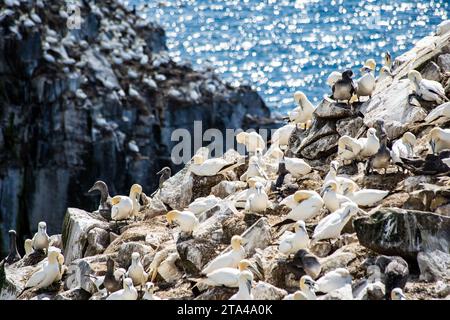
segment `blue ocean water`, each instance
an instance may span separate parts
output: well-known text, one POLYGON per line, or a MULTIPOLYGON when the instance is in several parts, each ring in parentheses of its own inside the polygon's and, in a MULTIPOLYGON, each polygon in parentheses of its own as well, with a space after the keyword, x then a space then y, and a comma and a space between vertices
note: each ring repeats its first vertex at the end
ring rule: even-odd
POLYGON ((194 66, 211 62, 226 81, 236 85, 243 83, 250 84, 260 93, 272 110, 284 113, 293 106, 292 94, 297 90, 303 90, 311 100, 316 101, 330 91, 325 82, 330 71, 352 67, 355 72, 367 58, 375 58, 380 66, 385 51, 389 50, 394 58, 412 47, 414 41, 433 33, 437 24, 448 18, 450 6, 449 0, 402 1, 398 0, 253 0, 163 0, 159 1, 133 0, 131 4, 146 4, 146 8, 138 7, 140 14, 160 24, 166 29, 170 53, 175 60, 188 59, 194 66))

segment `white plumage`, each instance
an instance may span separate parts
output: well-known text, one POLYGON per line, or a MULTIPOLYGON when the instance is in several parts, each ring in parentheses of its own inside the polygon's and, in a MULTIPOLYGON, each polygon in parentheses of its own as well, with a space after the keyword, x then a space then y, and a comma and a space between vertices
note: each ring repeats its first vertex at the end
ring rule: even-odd
POLYGON ((305 124, 309 121, 313 119, 313 115, 315 108, 309 100, 304 93, 299 91, 294 93, 294 99, 298 106, 294 109, 288 114, 290 121, 296 124, 305 124))
POLYGON ((239 288, 237 293, 232 296, 229 300, 253 300, 252 290, 253 274, 249 271, 241 271, 238 277, 238 286, 239 288))
POLYGON ((111 216, 112 220, 120 221, 121 220, 125 220, 129 218, 132 214, 133 212, 133 201, 127 196, 122 196, 118 195, 120 196, 116 196, 111 199, 112 206, 111 211, 111 216))
MULTIPOLYGON (((319 214, 324 202, 320 196, 315 191, 305 190, 300 190, 295 193, 293 199, 296 204, 292 209, 287 215, 285 219, 288 219, 296 221, 301 220, 306 221, 309 219, 314 217, 319 214)), ((290 206, 294 204, 289 203, 290 206)))
POLYGON ((272 136, 271 141, 272 139, 272 146, 285 146, 289 144, 289 139, 291 135, 291 134, 296 127, 294 124, 288 124, 276 130, 272 136))
POLYGON ((133 281, 129 278, 125 278, 123 281, 123 289, 117 291, 109 295, 106 299, 107 300, 137 300, 138 298, 138 293, 136 289, 133 285, 133 281))
POLYGON ((246 255, 245 250, 241 244, 243 240, 242 237, 236 235, 231 238, 231 244, 232 250, 220 255, 215 258, 202 270, 202 274, 207 274, 219 269, 228 267, 232 268, 236 268, 241 260, 245 259, 246 255))
POLYGON ((60 254, 60 250, 54 250, 53 248, 48 251, 48 261, 43 264, 41 269, 35 272, 26 283, 25 288, 33 288, 38 289, 45 288, 49 286, 55 282, 61 279, 61 273, 60 264, 58 260, 60 254))
POLYGON ((327 79, 327 84, 331 87, 333 87, 336 82, 342 79, 342 75, 341 73, 337 71, 332 71, 334 72, 331 72, 327 79))
POLYGON ((357 184, 352 180, 348 178, 344 177, 337 176, 337 172, 339 167, 339 162, 334 160, 330 164, 330 168, 328 173, 324 179, 324 186, 327 182, 332 181, 336 181, 337 185, 337 192, 341 194, 343 193, 343 184, 347 185, 351 184, 354 186, 354 190, 359 190, 359 188, 357 184))
POLYGON ((409 79, 414 86, 415 93, 424 100, 438 103, 439 104, 449 100, 445 95, 445 91, 442 85, 438 82, 433 80, 423 79, 421 74, 415 70, 411 70, 408 74, 409 79))
POLYGON ((450 149, 450 129, 442 129, 438 127, 435 127, 430 131, 429 136, 429 140, 432 150, 433 153, 438 153, 443 150, 448 149, 450 149))
POLYGON ((173 210, 169 212, 168 212, 166 216, 167 219, 169 223, 173 223, 174 222, 178 224, 182 232, 189 233, 193 232, 198 226, 199 225, 199 221, 195 214, 189 211, 183 211, 173 210))
POLYGON ((294 178, 299 178, 304 175, 310 173, 312 169, 311 169, 310 165, 303 160, 304 159, 295 158, 291 158, 285 157, 284 160, 286 168, 289 172, 294 178))
POLYGON ((249 196, 246 203, 245 208, 246 211, 255 212, 264 212, 268 206, 269 202, 269 199, 267 194, 263 188, 263 186, 260 182, 256 182, 255 187, 256 191, 249 196))
POLYGON ((425 119, 425 122, 430 123, 433 121, 438 119, 439 118, 444 117, 448 119, 450 118, 450 102, 447 102, 435 108, 429 113, 425 119))
POLYGON ((348 270, 344 268, 338 268, 334 270, 327 273, 322 277, 316 281, 320 292, 328 293, 341 288, 347 285, 351 285, 352 281, 352 278, 348 270))
POLYGON ((213 195, 210 195, 206 197, 200 197, 198 198, 188 206, 188 210, 192 212, 196 215, 198 215, 214 207, 221 199, 213 195))
POLYGON ((162 299, 154 294, 154 284, 151 282, 147 282, 149 283, 146 283, 144 291, 145 291, 144 295, 142 298, 142 300, 162 300, 162 299))
POLYGON ((376 154, 378 151, 380 147, 380 143, 378 138, 376 135, 376 129, 372 128, 369 128, 367 132, 367 137, 365 138, 360 138, 356 141, 361 145, 361 150, 358 155, 364 158, 370 157, 376 154))
POLYGON ((345 204, 344 207, 330 214, 321 220, 315 229, 312 238, 312 244, 313 244, 320 240, 327 239, 339 238, 341 232, 344 227, 353 215, 357 213, 358 209, 357 205, 353 203, 345 204))
POLYGON ((146 273, 140 260, 140 254, 137 252, 133 252, 132 255, 132 262, 129 268, 128 269, 126 276, 127 278, 131 278, 134 286, 140 286, 144 285, 147 281, 148 277, 148 274, 146 273))
POLYGON ((394 164, 398 163, 402 163, 401 157, 404 158, 410 158, 414 157, 414 146, 416 143, 416 138, 412 133, 408 132, 407 132, 405 133, 404 133, 401 139, 399 139, 393 144, 391 152, 391 157, 394 164))
POLYGON ((362 148, 360 144, 358 143, 357 139, 355 139, 347 135, 343 135, 345 136, 340 137, 338 141, 338 149, 337 156, 341 159, 345 161, 349 161, 355 159, 358 155, 360 152, 362 148))
POLYGON ((266 146, 265 143, 264 139, 256 132, 249 132, 251 133, 244 132, 240 132, 236 137, 237 142, 241 144, 244 144, 249 152, 254 153, 258 150, 256 149, 264 150, 266 146))
POLYGON ((233 163, 230 163, 224 159, 220 158, 204 159, 203 155, 197 154, 193 158, 194 162, 191 164, 190 168, 191 172, 198 176, 213 176, 219 173, 223 169, 227 166, 229 166, 233 163))
POLYGON ((352 187, 348 186, 348 190, 345 194, 348 198, 359 206, 366 207, 370 207, 374 206, 386 197, 390 192, 386 190, 368 189, 364 189, 357 191, 353 191, 352 187))
POLYGON ((323 192, 322 197, 325 205, 327 209, 331 212, 333 212, 339 209, 343 204, 348 202, 352 202, 349 198, 343 195, 337 193, 337 189, 338 187, 336 182, 332 180, 326 183, 323 188, 323 192))
POLYGON ((309 241, 309 237, 305 225, 304 221, 300 220, 295 223, 295 233, 287 231, 280 237, 280 243, 278 249, 281 253, 288 255, 295 253, 299 250, 307 248, 309 241))

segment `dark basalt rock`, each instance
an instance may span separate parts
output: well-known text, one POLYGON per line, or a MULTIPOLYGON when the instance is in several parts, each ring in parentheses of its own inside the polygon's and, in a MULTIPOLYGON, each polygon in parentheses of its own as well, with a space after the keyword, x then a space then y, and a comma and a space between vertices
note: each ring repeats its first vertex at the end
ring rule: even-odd
POLYGON ((400 256, 409 261, 415 261, 418 253, 422 251, 440 250, 444 252, 448 252, 450 245, 450 218, 429 212, 418 211, 414 210, 407 210, 396 208, 382 208, 370 216, 359 218, 354 221, 354 226, 359 240, 362 245, 378 253, 386 255, 395 255, 400 256))

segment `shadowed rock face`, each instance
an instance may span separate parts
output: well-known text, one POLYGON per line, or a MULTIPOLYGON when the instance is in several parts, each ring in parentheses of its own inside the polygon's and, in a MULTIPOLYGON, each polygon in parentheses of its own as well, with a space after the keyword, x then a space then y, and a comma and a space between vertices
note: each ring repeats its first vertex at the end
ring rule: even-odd
POLYGON ((373 250, 378 253, 388 255, 397 255, 409 260, 415 260, 418 253, 422 251, 427 251, 438 250, 449 253, 450 247, 450 218, 429 212, 391 208, 382 208, 369 217, 363 217, 355 220, 354 225, 359 240, 362 245, 373 250))
MULTIPOLYGON (((49 234, 60 233, 65 209, 70 206, 93 210, 98 206, 98 197, 87 196, 87 191, 95 181, 101 179, 107 183, 111 194, 128 194, 130 185, 138 182, 149 195, 157 186, 156 172, 165 166, 171 166, 170 151, 178 141, 171 141, 172 130, 185 127, 192 134, 194 121, 202 121, 203 130, 210 128, 258 128, 258 118, 270 118, 270 112, 258 94, 248 87, 233 88, 221 81, 211 69, 195 71, 187 64, 177 64, 170 59, 166 50, 164 29, 142 20, 113 0, 94 3, 82 1, 81 14, 84 20, 79 30, 68 30, 66 20, 58 14, 66 7, 64 1, 47 1, 44 9, 36 8, 33 0, 14 9, 12 15, 3 17, 0 26, 0 219, 0 253, 8 247, 6 234, 9 229, 18 230, 20 249, 25 235, 35 233, 39 220, 47 220, 49 234), (27 29, 20 21, 20 16, 34 10, 43 22, 27 29), (139 149, 128 147, 133 140, 139 149), (116 51, 110 47, 118 43, 120 47, 116 51), (125 58, 121 53, 129 53, 131 59, 125 58), (142 62, 143 55, 149 57, 147 62, 142 62), (18 32, 11 31, 13 26, 18 26, 18 32), (143 52, 135 56, 141 47, 143 52), (118 64, 117 57, 124 61, 118 64)), ((2 2, 0 11, 6 8, 2 2)))

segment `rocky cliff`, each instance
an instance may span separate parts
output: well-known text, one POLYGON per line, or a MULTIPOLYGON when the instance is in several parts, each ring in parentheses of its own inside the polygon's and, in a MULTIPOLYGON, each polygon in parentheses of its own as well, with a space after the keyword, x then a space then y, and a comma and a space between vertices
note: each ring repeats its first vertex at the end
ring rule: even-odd
POLYGON ((0 3, 0 233, 0 252, 5 250, 7 230, 16 229, 23 236, 35 232, 38 221, 46 219, 51 233, 60 233, 65 209, 72 206, 94 209, 96 202, 86 192, 98 178, 107 182, 111 194, 127 193, 130 183, 140 183, 149 194, 157 186, 155 173, 165 166, 171 166, 170 151, 175 142, 170 140, 173 129, 186 128, 192 132, 194 120, 202 121, 203 130, 210 128, 246 128, 259 126, 258 118, 270 118, 270 112, 258 94, 247 87, 233 88, 221 81, 211 68, 193 71, 189 63, 173 63, 166 50, 164 30, 154 24, 139 18, 119 1, 75 1, 80 11, 81 20, 74 20, 65 1, 30 1, 0 3), (79 28, 71 26, 80 22, 79 28))

